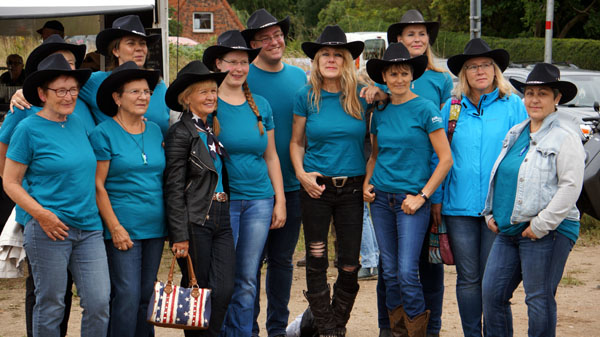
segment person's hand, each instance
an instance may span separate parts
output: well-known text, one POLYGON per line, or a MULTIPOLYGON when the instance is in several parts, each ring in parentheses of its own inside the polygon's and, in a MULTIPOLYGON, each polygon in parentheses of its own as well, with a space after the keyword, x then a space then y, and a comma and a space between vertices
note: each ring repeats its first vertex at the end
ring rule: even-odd
POLYGON ((363 200, 370 203, 374 201, 375 199, 374 186, 371 184, 364 184, 363 187, 363 200))
POLYGON ((497 234, 499 233, 499 230, 496 222, 494 218, 493 217, 488 221, 487 225, 489 229, 493 232, 497 234))
POLYGON ((130 238, 129 234, 125 228, 120 224, 110 231, 111 233, 112 240, 114 247, 121 251, 125 251, 133 247, 134 243, 130 238))
POLYGON ((532 240, 537 240, 538 238, 533 232, 531 228, 531 225, 529 225, 522 233, 522 237, 529 238, 532 240))
POLYGON ((416 196, 408 194, 407 195, 403 202, 401 206, 401 208, 405 214, 410 215, 411 215, 415 214, 418 209, 425 203, 425 199, 424 199, 420 196, 416 196))
POLYGON ((54 213, 48 210, 44 210, 36 219, 47 236, 54 241, 59 240, 66 240, 64 239, 69 236, 67 232, 69 229, 54 213))
POLYGON ((285 201, 276 201, 276 202, 273 209, 272 220, 271 224, 270 229, 276 229, 283 228, 285 224, 286 220, 287 213, 286 212, 286 206, 285 201))
POLYGON ((441 213, 442 206, 441 202, 436 204, 432 204, 431 207, 430 214, 431 212, 431 217, 433 224, 433 225, 438 227, 440 226, 442 222, 441 213))
POLYGON ((184 258, 188 256, 189 246, 189 239, 185 241, 177 242, 173 244, 172 248, 172 252, 173 252, 176 258, 184 258))
POLYGON ((325 189, 325 185, 318 185, 316 181, 317 177, 322 177, 321 173, 315 172, 305 172, 298 175, 298 179, 307 193, 308 193, 311 198, 318 199, 321 195, 325 189))
POLYGON ((375 99, 376 95, 380 92, 382 92, 381 89, 373 85, 369 85, 368 87, 363 87, 360 92, 360 97, 365 99, 368 104, 372 104, 375 99))
POLYGON ((22 89, 18 89, 13 95, 10 101, 10 112, 14 114, 14 107, 15 107, 22 110, 31 108, 31 104, 26 100, 23 94, 23 90, 22 89))

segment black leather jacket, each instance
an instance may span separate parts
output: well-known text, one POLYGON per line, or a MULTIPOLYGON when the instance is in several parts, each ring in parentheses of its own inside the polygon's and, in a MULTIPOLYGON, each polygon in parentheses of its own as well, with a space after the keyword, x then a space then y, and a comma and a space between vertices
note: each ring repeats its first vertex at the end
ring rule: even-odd
MULTIPOLYGON (((168 131, 165 143, 166 167, 164 177, 164 189, 169 232, 171 243, 189 240, 189 228, 194 225, 203 226, 209 211, 218 180, 218 175, 215 168, 214 163, 191 118, 191 113, 184 113, 179 121, 171 126, 168 131)), ((229 195, 228 181, 225 166, 223 166, 222 177, 224 190, 229 195)))

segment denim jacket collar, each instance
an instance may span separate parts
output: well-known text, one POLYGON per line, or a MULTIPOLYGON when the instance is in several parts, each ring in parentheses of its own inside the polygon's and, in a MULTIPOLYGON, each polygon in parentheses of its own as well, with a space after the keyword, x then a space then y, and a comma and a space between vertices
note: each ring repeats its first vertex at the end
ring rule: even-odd
MULTIPOLYGON (((539 143, 543 137, 547 134, 554 125, 554 123, 559 123, 558 119, 557 121, 557 116, 558 116, 556 112, 553 112, 547 116, 546 117, 543 121, 542 124, 537 132, 533 133, 531 133, 531 141, 535 143, 539 143)), ((531 119, 529 117, 528 122, 528 126, 531 122, 531 119)))

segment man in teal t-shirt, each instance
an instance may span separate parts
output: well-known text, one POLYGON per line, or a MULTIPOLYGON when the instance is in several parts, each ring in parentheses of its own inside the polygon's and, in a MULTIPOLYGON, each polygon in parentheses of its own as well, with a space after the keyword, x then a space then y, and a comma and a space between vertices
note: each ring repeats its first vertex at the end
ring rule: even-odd
MULTIPOLYGON (((307 76, 301 68, 281 62, 285 49, 285 38, 289 29, 289 17, 279 21, 264 9, 259 9, 250 16, 247 23, 248 28, 242 32, 250 48, 262 48, 258 56, 250 66, 247 82, 252 93, 265 97, 271 106, 275 127, 275 141, 283 177, 286 201, 287 219, 283 228, 271 230, 263 253, 267 259, 267 298, 269 303, 266 326, 269 336, 285 335, 289 312, 288 308, 293 272, 292 258, 298 238, 301 220, 299 192, 300 184, 296 177, 290 158, 289 147, 292 130, 294 97, 296 92, 306 84, 307 76)), ((260 309, 258 294, 255 301, 253 335, 258 333, 257 319, 260 309)), ((258 280, 260 281, 261 264, 258 270, 258 280)))

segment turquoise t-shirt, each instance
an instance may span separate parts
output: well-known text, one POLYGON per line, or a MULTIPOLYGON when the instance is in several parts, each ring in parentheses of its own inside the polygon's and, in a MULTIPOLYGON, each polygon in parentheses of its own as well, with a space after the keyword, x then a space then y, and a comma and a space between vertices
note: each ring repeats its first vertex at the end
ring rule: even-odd
MULTIPOLYGON (((217 174, 218 174, 218 180, 217 185, 215 191, 216 193, 220 192, 224 192, 224 190, 222 180, 222 170, 223 164, 220 155, 216 155, 216 156, 213 160, 217 174)), ((201 131, 199 131, 199 135, 208 150, 207 136, 205 132, 201 131)), ((220 138, 219 141, 221 141, 220 138)))
MULTIPOLYGON (((98 161, 110 160, 109 170, 105 182, 105 187, 114 212, 120 223, 128 232, 131 239, 138 240, 163 237, 167 235, 165 214, 163 198, 163 173, 165 166, 165 157, 162 145, 163 139, 160 129, 155 123, 148 121, 143 134, 130 134, 121 127, 114 119, 110 118, 99 124, 90 135, 90 141, 98 161), (146 153, 146 165, 141 153, 146 153)), ((110 232, 105 228, 104 235, 107 240, 111 238, 110 232)))
MULTIPOLYGON (((518 180, 519 169, 529 149, 530 141, 530 128, 526 127, 519 137, 505 156, 497 169, 494 184, 493 207, 493 215, 498 227, 499 231, 507 235, 520 235, 529 224, 525 223, 511 224, 510 219, 513 212, 518 180)), ((566 236, 574 242, 578 240, 580 223, 581 222, 565 219, 559 225, 556 230, 560 233, 566 236)))
MULTIPOLYGON (((164 137, 166 134, 169 127, 169 123, 170 111, 165 102, 165 96, 167 88, 163 80, 160 80, 155 89, 150 99, 149 105, 145 116, 148 120, 157 124, 160 128, 164 137)), ((109 71, 105 72, 101 71, 95 71, 80 91, 79 97, 87 103, 94 117, 98 124, 110 118, 110 117, 101 112, 96 101, 96 96, 101 83, 112 73, 109 71)))
POLYGON ((267 147, 268 141, 267 131, 274 129, 273 118, 271 108, 266 99, 261 96, 253 94, 253 98, 263 120, 264 134, 260 135, 257 122, 257 118, 246 101, 240 105, 232 105, 218 98, 218 119, 221 127, 221 131, 218 137, 229 155, 225 162, 228 174, 231 200, 255 200, 273 197, 274 192, 263 155, 267 147))
POLYGON ((439 129, 444 129, 443 121, 438 108, 429 100, 418 96, 402 104, 395 105, 390 103, 383 111, 374 110, 371 122, 371 133, 377 136, 378 153, 374 170, 370 183, 380 190, 389 193, 405 193, 416 194, 425 186, 431 176, 430 164, 434 150, 428 135, 439 129))
POLYGON ((289 147, 291 137, 293 120, 293 103, 296 92, 306 84, 307 78, 305 72, 298 67, 284 63, 283 69, 278 72, 269 72, 260 69, 253 64, 250 65, 250 70, 248 74, 247 81, 251 92, 262 96, 267 99, 272 109, 275 128, 275 139, 276 147, 281 166, 285 191, 294 191, 300 189, 300 184, 296 177, 290 158, 289 147))
MULTIPOLYGON (((48 120, 38 115, 34 115, 24 120, 17 126, 11 139, 7 154, 7 158, 28 166, 25 177, 29 184, 27 191, 33 198, 45 208, 53 212, 66 225, 89 231, 103 229, 96 204, 95 182, 96 160, 82 121, 75 115, 68 116, 67 121, 60 123, 48 120)), ((31 218, 30 214, 25 215, 24 226, 31 218)))
POLYGON ((451 76, 446 72, 438 72, 431 70, 427 70, 423 75, 416 80, 412 82, 411 91, 419 96, 423 97, 432 101, 439 110, 442 103, 445 103, 451 96, 451 92, 453 88, 453 84, 451 76))
POLYGON ((309 102, 309 92, 310 86, 305 86, 297 92, 294 105, 294 114, 301 116, 306 118, 305 132, 307 144, 303 163, 305 172, 318 172, 326 176, 359 176, 365 174, 364 142, 366 133, 366 123, 364 116, 367 106, 365 99, 360 99, 363 109, 362 113, 363 119, 359 120, 347 114, 343 109, 341 103, 341 92, 333 93, 321 90, 321 101, 319 110, 309 102))

